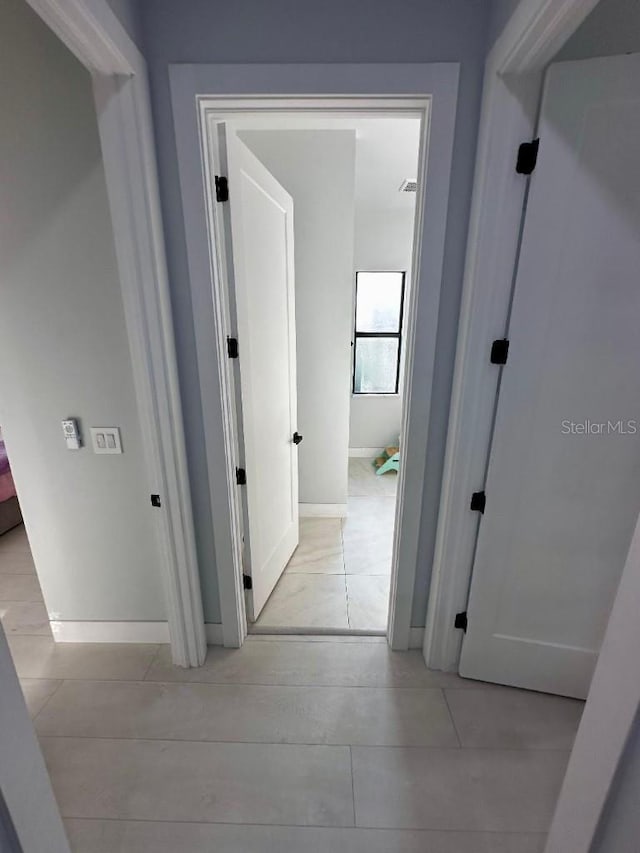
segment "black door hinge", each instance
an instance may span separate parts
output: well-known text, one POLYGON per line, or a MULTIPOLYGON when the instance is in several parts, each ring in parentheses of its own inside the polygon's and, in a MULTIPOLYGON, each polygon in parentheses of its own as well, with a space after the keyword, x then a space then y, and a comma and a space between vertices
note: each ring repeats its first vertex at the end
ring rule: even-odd
POLYGON ((227 177, 221 176, 215 176, 215 182, 216 202, 226 202, 229 198, 228 181, 227 177))
POLYGON ((509 339, 498 339, 493 341, 491 348, 490 361, 493 364, 503 365, 507 363, 509 347, 509 339))
POLYGON ((244 468, 240 468, 236 467, 236 483, 239 485, 246 485, 247 480, 246 479, 246 471, 244 468))
POLYGON ((249 575, 243 573, 243 588, 246 590, 252 590, 252 577, 249 575))
POLYGON ((486 495, 484 491, 480 491, 472 494, 470 505, 470 509, 473 511, 477 511, 481 513, 484 513, 486 505, 486 495))
POLYGON ((228 357, 232 359, 238 358, 238 352, 239 354, 238 345, 238 339, 234 337, 227 336, 227 349, 228 357))
POLYGON ((162 506, 161 502, 161 498, 159 494, 151 494, 150 497, 150 501, 152 506, 158 508, 162 506))
POLYGON ((467 611, 456 613, 454 621, 454 628, 463 630, 466 633, 468 625, 467 611))
POLYGON ((539 147, 539 137, 529 142, 522 143, 519 147, 517 156, 516 171, 518 174, 529 175, 533 172, 536 166, 539 147))

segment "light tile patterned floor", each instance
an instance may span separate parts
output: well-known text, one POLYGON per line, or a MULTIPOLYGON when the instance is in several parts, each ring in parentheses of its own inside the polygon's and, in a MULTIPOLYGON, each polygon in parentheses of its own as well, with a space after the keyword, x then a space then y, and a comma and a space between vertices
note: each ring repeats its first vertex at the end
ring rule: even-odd
POLYGON ((331 630, 357 629, 382 632, 386 630, 387 622, 397 477, 393 472, 377 478, 370 459, 352 458, 349 462, 349 484, 348 515, 346 519, 304 518, 300 520, 300 543, 255 625, 260 630, 294 628, 298 629, 331 630))
MULTIPOLYGON (((212 647, 203 668, 174 668, 167 646, 55 644, 51 637, 13 631, 8 638, 74 853, 321 853, 541 853, 582 709, 582 702, 467 681, 453 674, 426 670, 420 652, 392 653, 382 637, 250 637, 239 651, 212 647)), ((10 562, 0 540, 0 572, 10 576, 10 562)))
MULTIPOLYGON (((93 648, 59 646, 59 658, 47 657, 42 680, 24 679, 24 689, 75 853, 202 853, 211 849, 232 853, 298 853, 303 850, 348 853, 541 853, 581 711, 582 703, 466 681, 452 674, 427 671, 419 652, 392 653, 383 640, 318 637, 309 638, 250 637, 240 651, 211 648, 204 668, 187 670, 172 667, 168 648, 129 647, 147 672, 106 680, 85 677, 93 648)), ((123 647, 101 647, 115 669, 123 647)), ((32 671, 29 660, 18 661, 19 672, 32 671)))

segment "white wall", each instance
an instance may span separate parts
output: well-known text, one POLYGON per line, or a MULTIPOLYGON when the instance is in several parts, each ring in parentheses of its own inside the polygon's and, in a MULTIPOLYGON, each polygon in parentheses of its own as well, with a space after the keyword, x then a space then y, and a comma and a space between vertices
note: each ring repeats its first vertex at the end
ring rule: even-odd
MULTIPOLYGON (((399 209, 373 209, 366 205, 358 205, 356 209, 355 230, 354 273, 360 270, 394 270, 410 272, 411 266, 414 216, 414 207, 399 209)), ((401 386, 399 395, 377 396, 352 396, 350 412, 350 429, 349 448, 382 448, 387 445, 397 443, 401 425, 402 405, 401 386)), ((404 287, 409 287, 409 274, 404 287)), ((415 154, 417 161, 417 147, 415 154)))
POLYGON ((22 0, 2 0, 0 11, 0 187, 0 419, 49 616, 61 620, 163 620, 165 612, 142 445, 90 78, 85 70, 22 0), (122 456, 96 456, 88 447, 76 452, 66 451, 59 421, 66 416, 79 417, 86 436, 90 425, 119 425, 124 451, 122 456))
POLYGON ((301 503, 347 504, 347 462, 349 426, 351 312, 353 287, 355 144, 355 131, 279 130, 275 131, 246 131, 240 134, 257 156, 290 193, 294 202, 298 415, 298 430, 305 438, 299 449, 299 494, 301 503))

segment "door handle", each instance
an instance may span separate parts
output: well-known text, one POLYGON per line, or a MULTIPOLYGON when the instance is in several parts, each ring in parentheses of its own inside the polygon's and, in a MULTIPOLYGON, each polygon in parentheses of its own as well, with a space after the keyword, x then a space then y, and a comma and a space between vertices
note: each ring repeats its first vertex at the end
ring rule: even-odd
POLYGON ((303 440, 303 436, 296 431, 293 435, 292 440, 295 445, 299 445, 303 440))

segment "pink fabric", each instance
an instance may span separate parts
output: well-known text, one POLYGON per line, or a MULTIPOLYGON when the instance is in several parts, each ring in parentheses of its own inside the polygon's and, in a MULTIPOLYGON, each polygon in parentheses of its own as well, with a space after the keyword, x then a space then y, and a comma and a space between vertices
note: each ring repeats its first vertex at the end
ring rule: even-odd
POLYGON ((0 503, 16 495, 15 485, 10 471, 0 475, 0 503))

